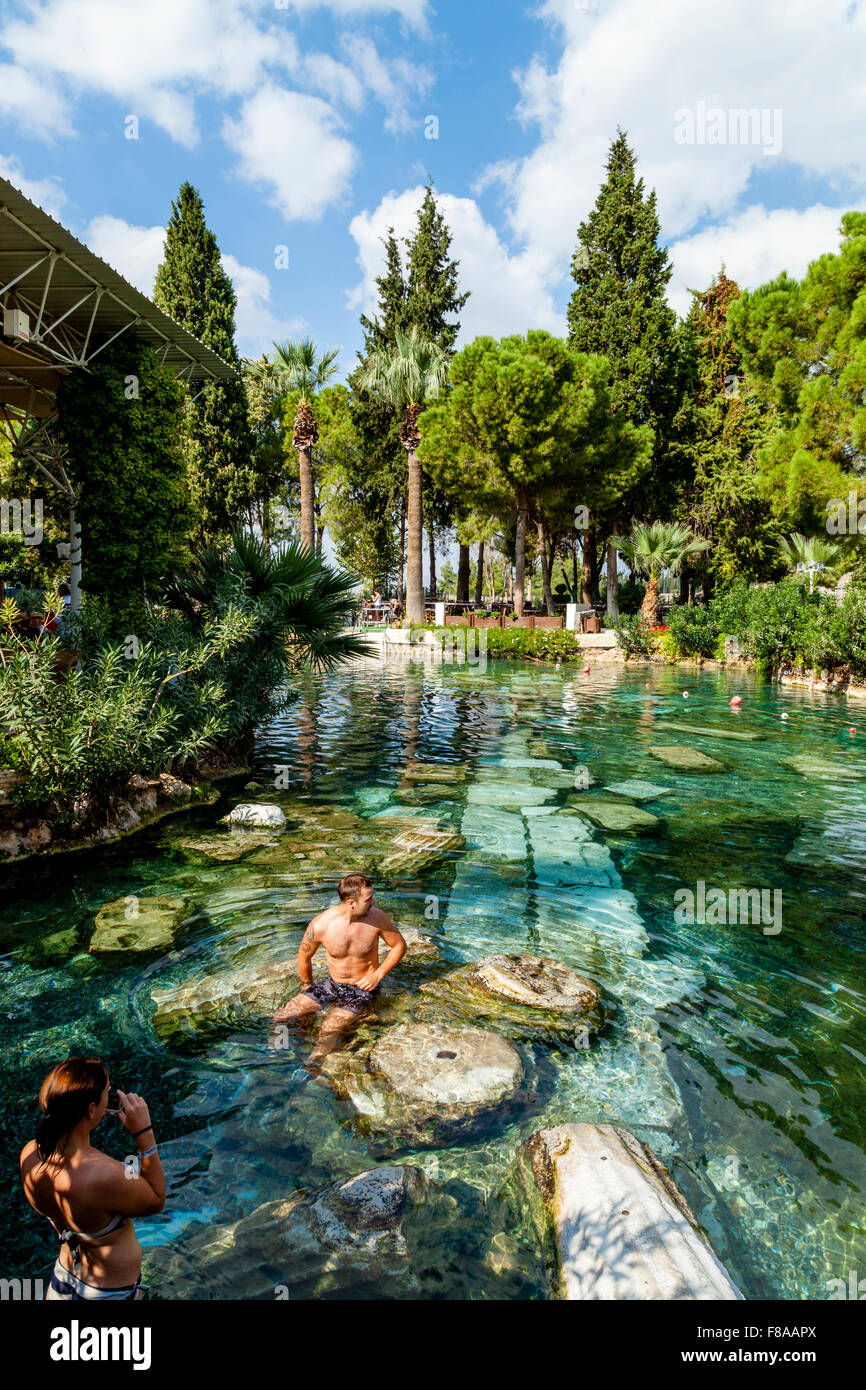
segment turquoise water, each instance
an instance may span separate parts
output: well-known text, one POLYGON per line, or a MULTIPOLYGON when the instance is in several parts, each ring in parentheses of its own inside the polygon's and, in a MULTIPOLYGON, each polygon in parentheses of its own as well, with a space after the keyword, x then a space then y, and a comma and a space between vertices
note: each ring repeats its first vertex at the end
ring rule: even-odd
MULTIPOLYGON (((214 1291, 186 1243, 212 1226, 218 1232, 267 1203, 388 1161, 371 1155, 338 1097, 322 1085, 295 1091, 286 1083, 304 1045, 274 1055, 260 1026, 166 1046, 154 1031, 151 990, 208 972, 293 955, 308 918, 333 898, 333 884, 380 840, 389 815, 431 816, 465 836, 465 848, 411 877, 376 876, 377 898, 396 920, 434 937, 447 967, 495 951, 534 952, 564 960, 599 981, 611 1006, 612 1018, 590 1049, 522 1039, 539 1082, 532 1099, 466 1142, 396 1156, 419 1164, 451 1202, 452 1219, 431 1223, 419 1251, 429 1297, 546 1297, 547 1272, 509 1178, 519 1140, 545 1124, 587 1119, 624 1124, 653 1146, 673 1173, 730 1272, 748 1298, 827 1298, 827 1281, 866 1273, 866 1143, 864 985, 866 913, 866 724, 842 698, 778 689, 745 676, 656 668, 559 669, 502 662, 451 665, 372 663, 309 683, 288 716, 261 734, 252 775, 269 788, 255 795, 223 783, 221 805, 167 820, 115 847, 6 871, 0 928, 3 1150, 11 1155, 33 1133, 35 1092, 50 1064, 84 1050, 105 1056, 115 1082, 143 1092, 151 1104, 170 1186, 166 1212, 136 1225, 157 1272, 169 1246, 177 1255, 163 1293, 203 1298, 214 1291), (97 910, 118 898, 166 893, 188 899, 188 916, 171 952, 98 959, 86 954, 97 910), (210 863, 178 846, 179 839, 210 831, 229 805, 252 796, 280 803, 290 823, 277 848, 233 863, 210 863), (677 922, 675 893, 698 885, 781 892, 781 931, 768 935, 759 923, 677 922), (652 833, 638 839, 593 827, 564 807, 630 778, 650 781, 668 793, 639 803, 661 821, 652 833), (463 766, 467 778, 412 800, 398 786, 407 762, 463 766), (726 771, 710 775, 676 772, 649 754, 649 747, 675 743, 696 747, 723 762, 726 771), (297 818, 314 808, 345 814, 312 834, 297 818), (784 766, 796 754, 822 760, 823 776, 784 766), (276 767, 289 767, 290 786, 271 792, 276 767), (594 781, 588 793, 571 790, 583 767, 594 781), (760 734, 755 742, 720 738, 726 730, 760 734), (664 728, 665 721, 698 726, 698 735, 664 728), (728 708, 733 693, 745 697, 739 715, 728 708), (508 1271, 490 1255, 505 1244, 508 1271)), ((54 1256, 50 1229, 26 1208, 9 1162, 3 1216, 4 1271, 43 1275, 54 1256)), ((98 1142, 122 1156, 122 1138, 105 1125, 98 1142)), ((218 1290, 224 1296, 245 1296, 241 1270, 218 1290)))

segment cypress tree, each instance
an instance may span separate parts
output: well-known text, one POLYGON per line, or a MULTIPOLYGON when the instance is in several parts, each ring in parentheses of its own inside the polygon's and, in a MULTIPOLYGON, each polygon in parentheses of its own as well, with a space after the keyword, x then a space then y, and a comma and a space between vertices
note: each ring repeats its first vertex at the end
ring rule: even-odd
MULTIPOLYGON (((655 435, 653 455, 644 477, 621 502, 615 517, 593 518, 584 537, 584 573, 592 576, 592 588, 597 590, 596 542, 605 540, 604 531, 624 526, 631 511, 654 518, 670 513, 672 470, 667 452, 667 441, 676 404, 675 314, 666 301, 665 293, 672 271, 666 250, 658 245, 660 230, 654 191, 646 192, 643 179, 636 176, 636 160, 623 131, 619 130, 607 156, 607 175, 589 217, 580 225, 571 270, 575 285, 567 311, 570 345, 581 352, 604 354, 611 364, 613 405, 634 425, 650 425, 655 435)), ((615 551, 607 549, 608 611, 616 616, 617 573, 615 551)))
MULTIPOLYGON (((257 480, 244 384, 240 376, 227 381, 208 381, 194 398, 188 396, 184 411, 190 495, 198 516, 197 533, 201 541, 224 538, 256 496, 257 480)), ((206 224, 202 199, 190 182, 183 182, 173 206, 166 233, 165 257, 157 272, 153 297, 156 304, 228 363, 239 369, 240 360, 234 340, 236 297, 232 284, 222 265, 216 236, 206 224)))
MULTIPOLYGON (((746 386, 742 356, 728 329, 728 312, 740 297, 739 286, 722 271, 703 294, 695 292, 691 309, 680 329, 680 355, 685 384, 681 407, 676 420, 671 451, 679 456, 680 493, 674 515, 711 543, 711 550, 692 561, 691 573, 703 579, 705 591, 715 580, 728 585, 738 579, 761 580, 772 577, 780 568, 777 544, 779 526, 764 495, 756 457, 775 422, 775 411, 757 398, 746 386)), ((689 572, 683 571, 680 584, 685 587, 689 572)))
POLYGON ((660 231, 654 190, 646 194, 643 179, 636 178, 635 156, 621 130, 608 154, 607 176, 589 216, 579 227, 577 248, 572 259, 572 276, 576 284, 567 311, 570 346, 582 352, 603 354, 611 363, 613 405, 635 425, 649 424, 656 434, 657 459, 674 402, 674 344, 675 316, 664 296, 672 271, 666 250, 657 244, 660 231))
MULTIPOLYGON (((360 437, 365 469, 377 482, 370 494, 370 506, 397 511, 406 489, 406 458, 399 434, 399 422, 383 404, 357 388, 360 370, 372 353, 394 347, 398 330, 407 331, 413 327, 451 354, 461 325, 451 316, 458 315, 470 295, 458 293, 458 262, 450 257, 451 232, 436 203, 432 187, 428 186, 418 213, 414 236, 403 239, 404 253, 391 226, 385 240, 385 269, 377 279, 378 311, 374 317, 360 316, 365 341, 359 355, 359 367, 348 380, 353 392, 351 417, 360 437)), ((452 523, 453 505, 448 498, 425 479, 424 510, 440 530, 452 523)))

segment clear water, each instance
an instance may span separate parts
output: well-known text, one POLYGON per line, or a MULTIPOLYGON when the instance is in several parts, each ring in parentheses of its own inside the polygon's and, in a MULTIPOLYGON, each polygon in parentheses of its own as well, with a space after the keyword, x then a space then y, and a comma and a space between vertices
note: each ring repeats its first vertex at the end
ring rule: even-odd
MULTIPOLYGON (((450 1200, 450 1219, 429 1221, 415 1252, 427 1297, 546 1297, 548 1271, 508 1177, 520 1139, 543 1125, 584 1118, 626 1125, 654 1147, 679 1183, 738 1286, 751 1298, 825 1299, 828 1280, 866 1274, 866 1133, 864 948, 866 944, 866 721, 837 697, 782 690, 746 677, 656 668, 573 670, 492 661, 487 667, 370 662, 350 673, 308 682, 290 715, 261 734, 252 775, 271 785, 277 764, 291 768, 291 787, 262 797, 282 804, 290 823, 276 853, 208 867, 177 850, 178 837, 209 829, 243 793, 243 781, 224 785, 221 805, 175 817, 115 847, 7 870, 0 917, 2 1070, 0 1076, 8 1200, 3 1203, 3 1272, 43 1275, 55 1256, 49 1227, 27 1209, 18 1191, 14 1155, 33 1131, 37 1085, 55 1060, 83 1051, 105 1056, 115 1082, 143 1092, 151 1103, 169 1182, 167 1211, 136 1226, 165 1294, 205 1299, 215 1291, 193 1246, 211 1228, 220 1232, 261 1205, 380 1164, 353 1130, 343 1103, 322 1085, 294 1091, 286 1082, 302 1048, 270 1054, 262 1028, 208 1035, 192 1045, 165 1047, 151 1025, 153 987, 258 959, 293 959, 303 927, 362 853, 363 827, 393 814, 431 815, 462 830, 467 847, 412 878, 377 877, 377 897, 396 920, 435 936, 447 966, 495 951, 536 952, 566 961, 598 981, 616 1011, 591 1049, 522 1038, 540 1082, 533 1101, 464 1143, 394 1156, 421 1165, 450 1200), (109 960, 86 954, 95 915, 103 902, 160 892, 186 896, 192 913, 171 954, 109 960), (603 786, 639 777, 671 790, 643 806, 665 820, 659 832, 639 840, 593 828, 561 810, 581 765, 603 786), (782 931, 770 936, 757 924, 677 924, 674 893, 702 881, 711 886, 782 891, 782 931), (468 780, 442 788, 442 800, 407 806, 395 791, 407 761, 465 765, 468 780), (340 809, 364 820, 319 834, 314 846, 295 852, 292 812, 310 805, 340 809), (656 743, 688 743, 724 761, 729 771, 711 776, 674 772, 647 752, 656 743), (824 759, 827 776, 802 775, 781 760, 803 754, 824 759), (761 732, 760 741, 720 740, 714 729, 761 732), (705 733, 663 732, 665 719, 701 726, 705 733), (740 715, 728 708, 734 692, 745 696, 740 715), (490 1255, 505 1248, 507 1270, 490 1255)), ((98 1141, 121 1157, 122 1137, 105 1125, 98 1141)), ((240 1269, 215 1292, 243 1298, 240 1269)), ((370 1296, 348 1282, 344 1296, 370 1296)))

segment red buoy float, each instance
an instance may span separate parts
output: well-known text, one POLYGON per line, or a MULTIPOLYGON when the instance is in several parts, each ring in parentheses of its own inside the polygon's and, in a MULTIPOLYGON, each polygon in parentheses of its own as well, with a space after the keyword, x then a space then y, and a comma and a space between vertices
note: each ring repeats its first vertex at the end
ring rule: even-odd
POLYGON ((731 707, 738 708, 742 703, 742 697, 736 696, 731 699, 730 703, 731 707))

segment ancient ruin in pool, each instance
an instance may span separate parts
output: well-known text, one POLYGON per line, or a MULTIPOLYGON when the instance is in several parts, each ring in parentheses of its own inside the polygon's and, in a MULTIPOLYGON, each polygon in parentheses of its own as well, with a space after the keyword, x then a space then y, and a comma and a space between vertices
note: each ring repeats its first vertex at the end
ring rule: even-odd
MULTIPOLYGON (((737 678, 742 712, 730 711, 730 676, 613 667, 592 670, 408 663, 368 665, 308 684, 288 717, 262 733, 251 778, 225 785, 220 805, 186 812, 112 848, 8 870, 18 901, 4 910, 4 1104, 28 1137, 32 1097, 45 1069, 71 1050, 105 1055, 115 1079, 146 1093, 156 1118, 170 1190, 165 1212, 138 1225, 153 1294, 169 1297, 365 1296, 398 1280, 401 1293, 424 1297, 670 1297, 679 1277, 686 1297, 817 1298, 866 1255, 860 1216, 866 1173, 862 1064, 866 766, 837 697, 812 697, 737 678), (354 868, 374 874, 379 899, 406 932, 411 949, 347 1048, 330 1056, 322 1083, 292 1083, 313 1036, 269 1050, 267 1019, 296 987, 294 957, 305 922, 333 898, 336 879, 354 868), (778 933, 755 921, 675 913, 675 893, 780 890, 784 912, 778 933), (616 1230, 615 1285, 600 1280, 583 1234, 617 1219, 599 1178, 601 1160, 635 1179, 629 1227, 616 1230), (671 1233, 641 1294, 623 1292, 638 1273, 630 1256, 662 1213, 671 1233), (221 823, 243 801, 278 805, 286 819, 249 827, 221 823), (289 767, 290 786, 275 791, 275 769, 289 767)), ((20 1266, 37 1276, 54 1256, 43 1231, 16 1208, 3 1214, 20 1266)), ((104 1127, 99 1138, 120 1155, 123 1136, 104 1127)))

